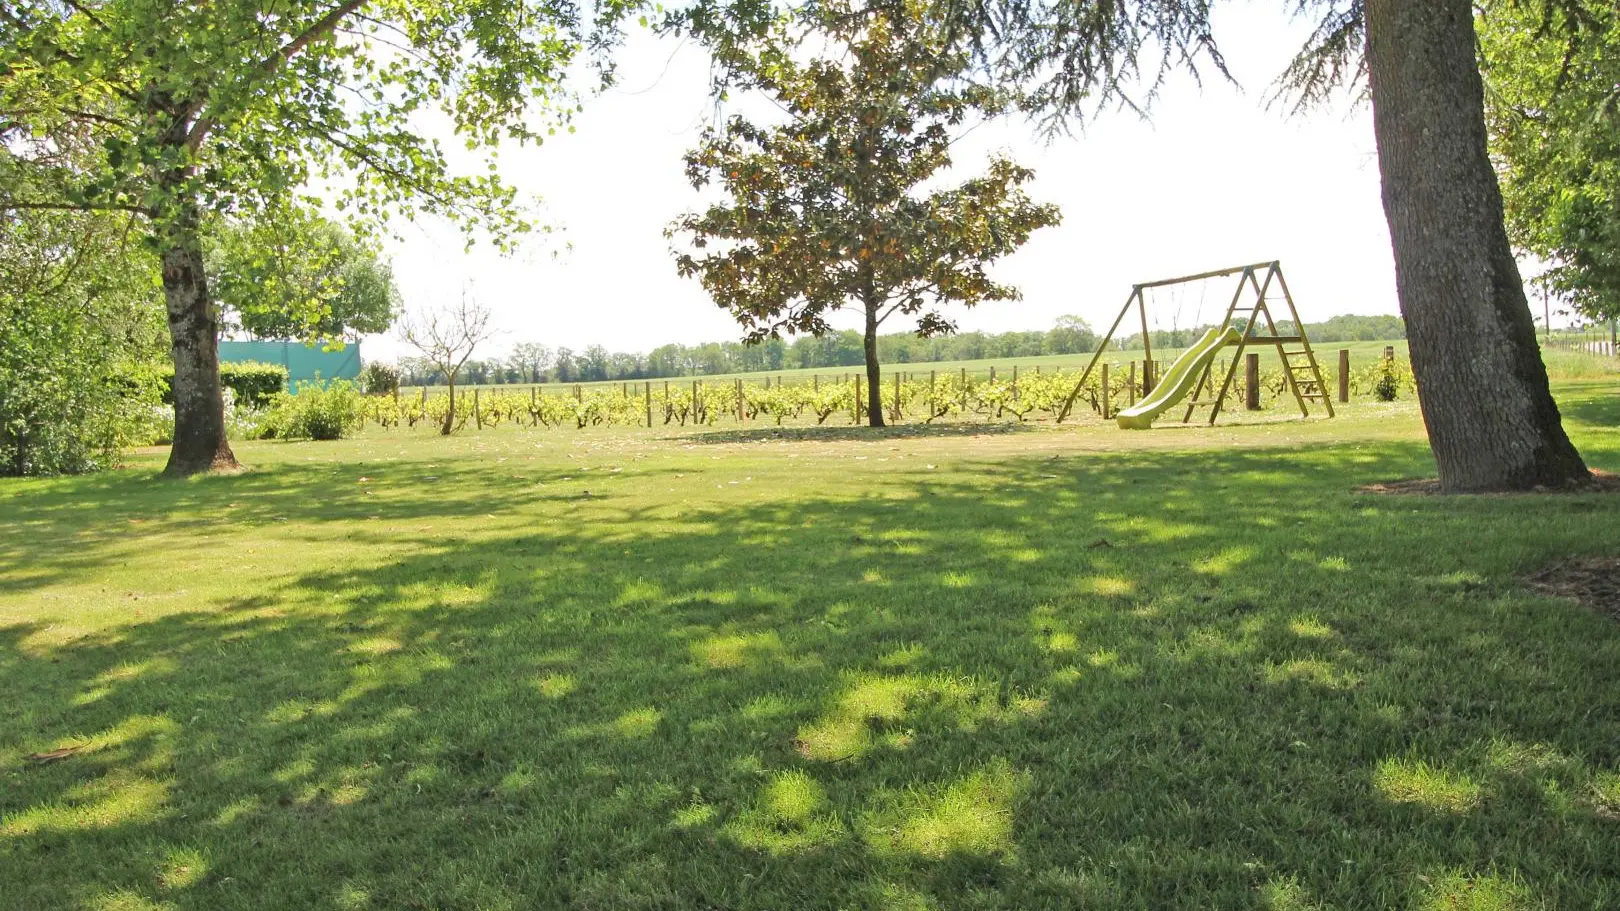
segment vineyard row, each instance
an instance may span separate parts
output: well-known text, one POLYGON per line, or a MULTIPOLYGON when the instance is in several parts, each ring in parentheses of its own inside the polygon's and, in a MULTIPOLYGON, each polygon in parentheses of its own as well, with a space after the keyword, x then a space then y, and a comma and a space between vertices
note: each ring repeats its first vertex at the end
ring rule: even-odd
MULTIPOLYGON (((869 406, 864 374, 842 379, 799 384, 699 381, 626 383, 606 389, 577 387, 562 393, 476 389, 451 396, 443 394, 372 396, 365 399, 365 419, 382 426, 443 425, 450 409, 452 429, 493 427, 505 423, 550 427, 713 425, 720 421, 783 423, 813 419, 817 426, 835 420, 863 423, 869 406)), ((981 378, 963 373, 946 375, 897 372, 884 384, 881 406, 888 421, 970 419, 1058 419, 1080 376, 1077 370, 981 378)), ((1135 363, 1094 372, 1081 389, 1073 405, 1103 417, 1146 394, 1142 366, 1135 363)), ((1384 365, 1375 362, 1350 373, 1346 391, 1355 395, 1370 394, 1381 378, 1384 365)), ((1260 372, 1258 388, 1262 405, 1287 395, 1287 381, 1281 368, 1260 372)), ((1223 405, 1241 408, 1246 398, 1243 371, 1239 371, 1223 405)), ((1403 388, 1411 389, 1410 372, 1404 361, 1392 364, 1403 388)), ((1323 367, 1331 389, 1337 375, 1323 367)), ((1217 362, 1213 377, 1223 376, 1225 367, 1217 362)))

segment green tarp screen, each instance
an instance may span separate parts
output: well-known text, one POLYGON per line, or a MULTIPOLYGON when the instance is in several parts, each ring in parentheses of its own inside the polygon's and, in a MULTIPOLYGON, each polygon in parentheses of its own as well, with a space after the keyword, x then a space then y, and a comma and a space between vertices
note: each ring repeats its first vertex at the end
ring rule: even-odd
POLYGON ((328 351, 318 346, 310 347, 298 341, 220 341, 219 346, 219 360, 223 363, 252 361, 283 365, 288 371, 290 383, 295 387, 301 382, 341 378, 353 379, 358 377, 361 369, 360 343, 349 343, 342 350, 328 351))

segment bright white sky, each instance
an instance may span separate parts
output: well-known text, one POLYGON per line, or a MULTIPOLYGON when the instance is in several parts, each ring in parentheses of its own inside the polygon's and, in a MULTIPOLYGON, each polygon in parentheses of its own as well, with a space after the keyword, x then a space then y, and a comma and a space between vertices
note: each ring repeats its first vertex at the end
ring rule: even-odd
MULTIPOLYGON (((1022 288, 1026 300, 954 312, 962 330, 1047 329, 1061 314, 1078 313, 1101 331, 1111 321, 1135 282, 1279 258, 1307 322, 1342 313, 1397 313, 1390 243, 1383 215, 1369 109, 1347 103, 1295 119, 1265 107, 1271 82, 1303 40, 1307 23, 1287 21, 1271 4, 1219 6, 1216 33, 1240 87, 1207 72, 1202 89, 1186 76, 1171 80, 1147 124, 1130 113, 1105 114, 1079 136, 1046 143, 1024 122, 985 125, 956 145, 958 180, 978 171, 990 151, 1003 150, 1038 172, 1030 195, 1062 206, 1064 224, 1042 231, 1000 267, 999 276, 1022 288)), ((456 299, 465 285, 493 311, 503 336, 476 356, 496 354, 523 340, 580 350, 597 343, 615 351, 645 351, 667 342, 694 343, 738 337, 736 325, 693 280, 677 277, 663 229, 699 200, 684 178, 681 157, 714 113, 707 91, 708 60, 699 48, 637 33, 621 53, 620 86, 588 101, 572 135, 560 135, 537 149, 503 151, 502 174, 522 191, 544 198, 544 220, 560 226, 568 247, 554 236, 505 259, 482 245, 467 253, 461 235, 439 223, 406 224, 388 251, 408 310, 456 299)), ((1200 292, 1196 286, 1171 300, 1150 316, 1161 326, 1218 319, 1229 285, 1200 292)), ((365 340, 367 358, 389 359, 410 353, 390 337, 365 340)))

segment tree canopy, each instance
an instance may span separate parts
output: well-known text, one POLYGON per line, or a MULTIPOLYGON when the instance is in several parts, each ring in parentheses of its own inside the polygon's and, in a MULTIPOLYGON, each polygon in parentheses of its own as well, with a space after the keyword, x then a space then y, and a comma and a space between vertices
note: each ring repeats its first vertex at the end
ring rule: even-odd
POLYGON ((1506 0, 1487 3, 1478 16, 1482 70, 1487 82, 1486 107, 1493 156, 1501 181, 1510 235, 1517 246, 1550 263, 1549 283, 1587 317, 1602 320, 1620 318, 1620 16, 1612 9, 1584 17, 1567 27, 1565 10, 1544 11, 1506 0))
MULTIPOLYGON (((1033 203, 1023 189, 1034 173, 1003 157, 994 158, 984 173, 952 187, 933 189, 927 185, 950 169, 953 132, 973 118, 1003 113, 1012 101, 1006 92, 966 79, 970 58, 922 7, 870 8, 838 0, 782 22, 756 43, 730 47, 726 60, 738 84, 769 96, 786 116, 765 126, 736 115, 705 134, 700 146, 685 157, 693 188, 718 187, 726 200, 675 221, 669 232, 691 244, 675 257, 681 275, 698 277, 718 305, 730 311, 754 342, 786 332, 827 333, 830 313, 852 306, 864 313, 868 379, 875 395, 878 373, 876 341, 879 328, 895 314, 916 318, 916 332, 925 337, 954 329, 941 306, 1016 299, 1019 291, 990 277, 989 265, 1023 245, 1033 231, 1060 221, 1057 207, 1033 203)), ((873 408, 870 421, 881 426, 881 409, 873 408)))
POLYGON ((381 259, 376 248, 324 218, 300 213, 288 218, 225 223, 211 233, 208 260, 210 289, 219 303, 225 328, 263 338, 301 339, 313 343, 338 343, 388 331, 401 304, 390 265, 381 259))

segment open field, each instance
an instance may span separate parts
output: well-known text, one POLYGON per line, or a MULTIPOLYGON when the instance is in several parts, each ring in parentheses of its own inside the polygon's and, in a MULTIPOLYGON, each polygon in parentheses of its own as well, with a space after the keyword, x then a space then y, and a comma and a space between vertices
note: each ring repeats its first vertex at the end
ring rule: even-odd
MULTIPOLYGON (((239 443, 246 474, 162 483, 157 451, 103 476, 0 482, 0 831, 0 907, 24 909, 469 908, 941 908, 1597 909, 1620 907, 1620 625, 1582 606, 1529 592, 1518 577, 1563 556, 1616 554, 1620 512, 1611 496, 1389 498, 1352 492, 1363 483, 1433 474, 1414 404, 1349 404, 1335 422, 1247 421, 1128 434, 1104 424, 694 430, 594 429, 558 434, 508 427, 441 440, 424 431, 374 431, 339 443, 239 443)), ((1593 466, 1620 472, 1620 404, 1612 377, 1558 381, 1566 424, 1593 466)))

